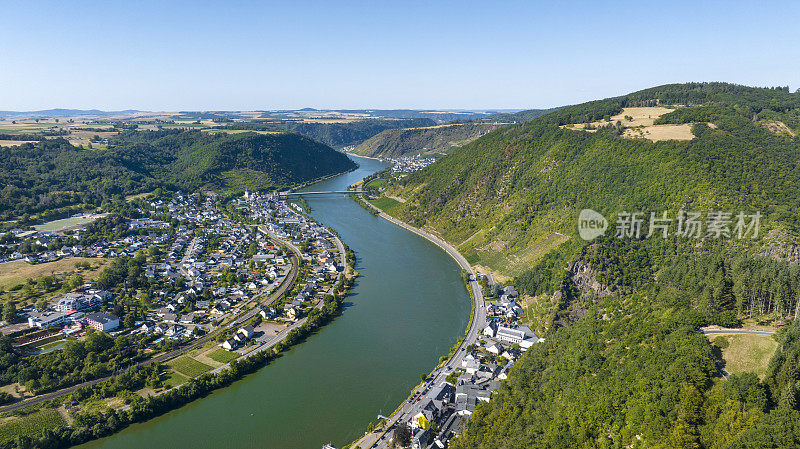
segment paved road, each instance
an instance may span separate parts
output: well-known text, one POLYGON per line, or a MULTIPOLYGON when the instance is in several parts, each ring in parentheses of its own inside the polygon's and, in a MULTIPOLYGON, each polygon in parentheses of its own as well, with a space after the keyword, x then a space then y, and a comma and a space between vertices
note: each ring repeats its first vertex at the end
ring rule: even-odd
POLYGON ((295 245, 288 241, 284 241, 280 239, 277 235, 268 228, 258 225, 258 229, 263 233, 273 239, 288 247, 291 251, 297 255, 301 255, 301 251, 295 245))
MULTIPOLYGON (((474 299, 472 320, 463 340, 456 350, 453 356, 443 365, 432 373, 428 380, 416 390, 420 391, 443 382, 448 372, 459 366, 466 353, 466 347, 476 342, 481 330, 486 326, 486 311, 481 287, 472 268, 463 256, 453 247, 442 239, 405 223, 387 214, 364 199, 361 182, 357 187, 357 192, 360 198, 368 205, 379 212, 379 216, 432 242, 447 252, 470 277, 470 285, 474 299)), ((399 410, 389 417, 382 432, 373 432, 366 435, 354 443, 353 447, 367 448, 388 446, 390 436, 389 432, 397 422, 410 418, 409 414, 415 406, 404 401, 399 410)))
POLYGON ((179 263, 179 268, 178 266, 179 271, 183 277, 187 279, 189 278, 188 271, 184 268, 184 264, 188 261, 194 248, 199 238, 195 236, 186 248, 184 254, 179 263))
POLYGON ((771 331, 763 331, 742 329, 722 328, 706 328, 701 330, 701 332, 706 335, 723 334, 738 334, 761 335, 773 335, 777 332, 771 331))

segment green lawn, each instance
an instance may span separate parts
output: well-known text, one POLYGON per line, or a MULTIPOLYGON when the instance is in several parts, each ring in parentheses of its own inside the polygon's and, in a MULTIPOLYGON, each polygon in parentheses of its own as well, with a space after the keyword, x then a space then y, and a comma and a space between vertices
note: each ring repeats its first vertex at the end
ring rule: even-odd
POLYGON ((165 387, 168 388, 176 387, 188 381, 187 377, 175 371, 168 371, 168 378, 164 382, 165 387))
POLYGON ((228 351, 224 349, 219 349, 206 355, 211 359, 221 363, 228 363, 234 359, 238 358, 238 353, 228 351))
POLYGON ((364 188, 366 189, 373 188, 378 189, 382 186, 387 182, 387 179, 375 179, 369 182, 364 188))
POLYGON ((168 364, 174 370, 186 376, 193 378, 212 369, 212 367, 187 356, 184 356, 174 360, 168 364))
MULTIPOLYGON (((767 366, 778 345, 778 344, 771 335, 747 335, 729 334, 723 336, 729 343, 728 347, 722 350, 723 358, 726 363, 725 367, 728 372, 732 374, 738 374, 746 372, 752 372, 756 374, 761 378, 765 376, 767 366)), ((712 336, 712 341, 720 337, 718 336, 712 336)))
POLYGON ((383 196, 375 200, 369 200, 370 203, 376 207, 391 215, 391 211, 399 205, 402 204, 394 199, 383 196))
POLYGON ((38 225, 33 226, 35 229, 41 231, 57 231, 73 226, 85 224, 94 221, 94 218, 72 217, 51 221, 38 225))
POLYGON ((67 424, 56 409, 43 409, 25 416, 14 417, 7 420, 4 417, 0 422, 0 444, 14 440, 17 436, 22 435, 33 437, 45 430, 58 428, 67 424))

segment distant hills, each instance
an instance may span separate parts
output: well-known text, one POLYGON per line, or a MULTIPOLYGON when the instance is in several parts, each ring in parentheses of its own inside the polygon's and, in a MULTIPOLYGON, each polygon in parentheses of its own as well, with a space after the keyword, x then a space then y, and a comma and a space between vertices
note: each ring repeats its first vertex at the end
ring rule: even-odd
POLYGON ((383 131, 358 145, 353 151, 354 154, 371 157, 397 157, 407 155, 444 154, 504 125, 502 124, 469 122, 426 127, 391 129, 383 131))
POLYGON ((357 145, 385 130, 405 127, 424 126, 430 126, 436 124, 431 118, 406 118, 404 119, 370 119, 341 123, 330 123, 308 122, 301 123, 289 127, 293 130, 318 140, 335 148, 357 145))
POLYGON ((484 134, 509 124, 527 121, 545 114, 556 109, 535 109, 511 113, 494 113, 488 116, 465 121, 459 121, 436 126, 390 129, 382 132, 358 145, 352 152, 356 154, 371 157, 397 157, 405 155, 443 154, 473 141, 484 134))
POLYGON ((495 114, 509 112, 501 110, 494 111, 490 110, 424 110, 402 109, 344 109, 328 110, 308 108, 297 110, 265 111, 260 118, 285 118, 293 116, 296 112, 307 113, 306 116, 319 115, 319 113, 338 114, 349 116, 365 118, 422 119, 430 119, 438 123, 442 123, 462 120, 473 120, 486 118, 495 114))
POLYGON ((72 146, 64 139, 54 139, 2 149, 3 156, 0 160, 0 174, 4 187, 0 193, 0 217, 5 220, 26 215, 52 215, 99 205, 107 201, 120 201, 127 195, 151 191, 160 188, 194 191, 208 189, 224 192, 282 188, 354 169, 356 165, 343 154, 315 140, 297 133, 259 134, 255 133, 217 134, 195 131, 167 130, 161 131, 128 131, 110 139, 108 149, 88 149, 72 146))
POLYGON ((0 117, 34 117, 49 118, 75 116, 83 115, 98 116, 105 116, 136 113, 142 111, 134 110, 108 111, 103 111, 95 109, 86 110, 74 109, 46 109, 48 110, 26 111, 0 111, 0 117))
POLYGON ((499 113, 495 114, 483 120, 489 120, 499 122, 511 122, 516 123, 529 121, 557 110, 561 107, 557 108, 541 109, 533 109, 507 113, 499 113))

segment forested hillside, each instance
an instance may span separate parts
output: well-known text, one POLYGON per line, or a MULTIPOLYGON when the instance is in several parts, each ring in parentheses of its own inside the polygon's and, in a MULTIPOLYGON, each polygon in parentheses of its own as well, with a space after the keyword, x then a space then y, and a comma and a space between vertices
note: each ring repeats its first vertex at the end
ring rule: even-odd
POLYGON ((798 382, 800 378, 800 320, 795 319, 778 333, 779 348, 770 361, 763 381, 751 373, 739 373, 723 379, 716 365, 725 366, 718 347, 697 331, 698 327, 710 324, 736 326, 740 319, 770 311, 781 316, 796 317, 800 290, 799 266, 758 256, 751 257, 720 242, 686 243, 676 239, 620 240, 612 237, 601 239, 583 248, 576 259, 591 266, 592 274, 609 291, 599 295, 582 284, 578 274, 564 269, 548 270, 549 263, 534 268, 537 279, 519 279, 518 286, 526 290, 540 288, 539 292, 554 300, 555 312, 546 342, 529 350, 512 369, 508 379, 489 403, 479 406, 453 448, 649 447, 658 448, 770 448, 797 447, 800 441, 798 382))
POLYGON ((352 151, 356 154, 371 157, 397 157, 407 155, 432 154, 443 154, 472 141, 489 132, 499 128, 505 124, 467 122, 469 123, 442 125, 430 127, 407 128, 386 130, 362 143, 352 151))
POLYGON ((461 121, 444 125, 389 129, 378 134, 363 142, 352 151, 356 154, 371 157, 397 157, 405 155, 436 154, 443 154, 471 142, 487 133, 512 123, 518 123, 531 120, 558 109, 535 109, 506 114, 494 114, 487 117, 470 121, 461 121))
POLYGON ((388 186, 388 193, 407 199, 391 212, 436 232, 457 245, 470 262, 510 278, 539 315, 532 317, 547 340, 523 355, 491 402, 479 406, 453 448, 651 447, 656 448, 776 448, 800 446, 798 391, 800 379, 800 252, 797 245, 800 220, 800 95, 785 88, 761 89, 718 83, 662 86, 620 97, 563 108, 529 122, 497 130, 445 156, 432 165, 388 186), (747 371, 722 378, 722 348, 698 332, 703 325, 738 327, 742 322, 783 326, 776 337, 780 343, 762 379, 747 371), (669 106, 669 111, 654 120, 658 124, 691 124, 691 139, 655 141, 624 136, 625 124, 609 120, 629 107, 669 106), (710 234, 714 211, 761 213, 758 238, 740 239, 734 234, 717 238, 710 234), (680 210, 700 212, 704 231, 695 237, 675 234, 648 236, 650 212, 678 218, 680 210), (587 207, 599 212, 610 221, 606 236, 587 243, 577 235, 578 213, 587 207), (615 237, 619 220, 634 211, 644 212, 642 234, 615 237), (563 125, 601 121, 601 125, 587 130, 568 129, 563 125))
POLYGON ((670 211, 673 217, 681 206, 706 212, 716 209, 762 211, 765 230, 782 230, 794 235, 800 222, 798 204, 800 193, 800 139, 771 131, 761 123, 765 120, 779 120, 799 132, 800 94, 776 89, 759 89, 723 84, 667 85, 622 97, 563 108, 532 121, 499 129, 445 156, 431 166, 390 187, 391 193, 409 200, 397 209, 401 217, 415 224, 433 228, 458 247, 472 263, 485 265, 500 273, 513 276, 523 272, 567 236, 576 236, 577 213, 587 207, 603 213, 613 223, 614 216, 621 211, 670 211), (631 105, 649 105, 667 102, 694 106, 677 108, 656 121, 674 123, 693 123, 694 139, 686 141, 653 141, 621 137, 614 123, 593 132, 565 129, 557 125, 604 119, 631 105))
POLYGON ((232 190, 281 188, 352 169, 356 165, 344 155, 323 144, 297 133, 258 134, 254 133, 228 134, 210 134, 197 131, 130 131, 111 139, 108 149, 87 149, 70 145, 66 140, 56 139, 18 146, 0 148, 0 178, 4 180, 0 195, 0 218, 5 220, 32 215, 44 216, 98 206, 105 201, 122 199, 126 195, 151 191, 159 187, 192 190, 202 188, 232 190))
POLYGON ((270 131, 278 131, 289 130, 301 133, 335 148, 356 145, 385 130, 409 127, 432 126, 437 123, 429 118, 410 118, 406 119, 370 119, 336 122, 309 122, 289 120, 276 120, 241 123, 219 126, 218 129, 270 131))
POLYGON ((552 108, 548 109, 534 109, 526 110, 514 113, 495 114, 481 121, 488 121, 507 122, 518 123, 532 120, 539 117, 560 109, 561 108, 552 108))

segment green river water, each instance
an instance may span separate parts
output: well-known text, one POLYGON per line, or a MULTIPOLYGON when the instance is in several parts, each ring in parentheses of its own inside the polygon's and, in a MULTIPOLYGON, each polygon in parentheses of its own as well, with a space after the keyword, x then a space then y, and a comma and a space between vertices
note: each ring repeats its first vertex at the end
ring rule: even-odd
MULTIPOLYGON (((319 448, 329 442, 340 447, 362 435, 368 423, 376 420, 377 413, 392 412, 420 380, 420 374, 429 372, 464 332, 469 318, 470 300, 460 280, 460 268, 444 251, 418 236, 372 215, 344 195, 307 198, 314 217, 323 224, 334 228, 358 256, 357 268, 361 275, 348 299, 343 315, 272 364, 224 389, 152 420, 131 426, 115 435, 79 446, 84 449, 201 448, 319 448)), ((348 185, 384 167, 381 161, 353 157, 361 166, 353 172, 310 186, 307 190, 344 190, 348 185)))

